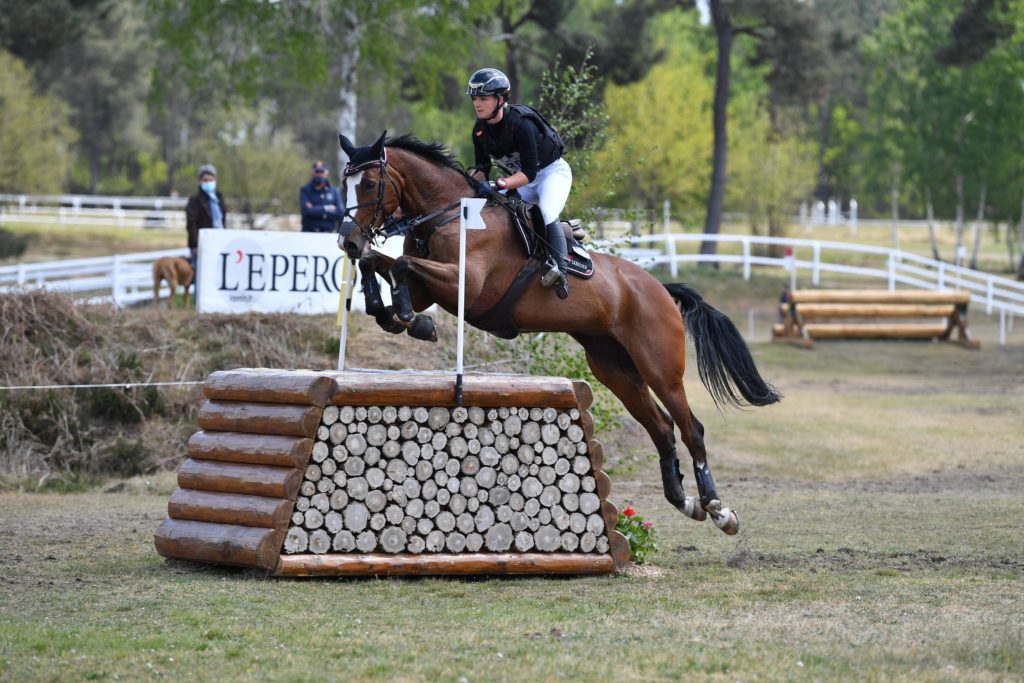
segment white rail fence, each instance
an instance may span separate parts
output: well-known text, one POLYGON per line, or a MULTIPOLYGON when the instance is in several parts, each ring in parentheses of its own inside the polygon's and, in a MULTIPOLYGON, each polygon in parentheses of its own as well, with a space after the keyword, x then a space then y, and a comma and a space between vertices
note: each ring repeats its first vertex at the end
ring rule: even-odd
MULTIPOLYGON (((29 223, 61 227, 82 226, 184 230, 186 198, 170 197, 123 197, 76 195, 22 195, 0 194, 0 223, 29 223)), ((259 213, 251 217, 233 210, 229 203, 228 227, 238 229, 290 230, 299 228, 300 215, 259 213)))
MULTIPOLYGON (((187 248, 155 251, 113 256, 34 263, 21 263, 16 265, 0 267, 0 291, 23 287, 37 287, 55 291, 68 292, 93 301, 105 301, 124 306, 151 299, 153 295, 152 278, 152 263, 164 256, 178 256, 188 258, 189 252, 187 248)), ((165 282, 161 287, 160 297, 171 295, 165 282)))
MULTIPOLYGON (((672 278, 677 277, 680 264, 707 263, 733 264, 742 269, 743 278, 749 280, 753 267, 782 268, 790 273, 791 286, 795 288, 799 278, 809 278, 811 286, 820 286, 822 273, 835 273, 883 281, 891 291, 899 285, 932 290, 957 289, 971 292, 973 303, 983 306, 986 314, 1000 316, 1000 344, 1012 329, 1015 316, 1024 316, 1024 283, 900 251, 882 247, 797 238, 758 237, 746 235, 673 233, 628 237, 594 244, 600 250, 611 250, 647 268, 666 265, 672 278), (706 240, 718 242, 719 250, 714 254, 700 254, 696 246, 706 240), (759 254, 772 245, 786 249, 790 255, 778 257, 759 254), (684 249, 691 242, 695 248, 684 249)), ((120 305, 132 304, 152 298, 151 263, 162 256, 188 256, 187 248, 106 257, 38 263, 24 263, 0 268, 0 290, 22 287, 40 287, 73 293, 92 300, 110 301, 120 305)))
POLYGON ((796 288, 798 279, 809 277, 811 286, 820 286, 822 273, 835 273, 885 281, 888 290, 894 290, 900 285, 929 290, 955 289, 970 291, 972 303, 983 305, 987 315, 1000 315, 1000 344, 1004 344, 1016 316, 1024 316, 1024 283, 995 275, 889 248, 820 240, 725 234, 690 234, 668 233, 634 237, 626 237, 599 245, 613 248, 619 244, 618 253, 648 269, 659 265, 667 266, 672 277, 677 277, 679 264, 706 263, 735 264, 742 267, 744 280, 750 280, 752 266, 780 267, 790 272, 791 288, 796 288), (717 241, 720 251, 714 254, 701 254, 698 249, 684 253, 681 244, 717 241), (779 257, 757 254, 772 246, 782 247, 788 255, 779 257), (857 259, 837 258, 840 253, 858 255, 857 259), (723 245, 733 245, 732 253, 723 249, 723 245), (859 264, 850 264, 850 260, 859 260, 859 264))

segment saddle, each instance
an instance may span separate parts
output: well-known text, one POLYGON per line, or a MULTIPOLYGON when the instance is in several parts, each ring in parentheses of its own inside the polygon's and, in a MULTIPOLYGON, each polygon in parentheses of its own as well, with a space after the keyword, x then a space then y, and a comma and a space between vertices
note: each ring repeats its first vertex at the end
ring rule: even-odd
MULTIPOLYGON (((546 241, 546 227, 539 207, 528 203, 516 197, 511 197, 504 203, 514 218, 515 233, 527 256, 532 257, 536 254, 545 259, 548 251, 546 241)), ((593 264, 588 251, 582 243, 585 233, 578 219, 561 220, 567 243, 567 272, 582 279, 589 279, 594 273, 593 264)))

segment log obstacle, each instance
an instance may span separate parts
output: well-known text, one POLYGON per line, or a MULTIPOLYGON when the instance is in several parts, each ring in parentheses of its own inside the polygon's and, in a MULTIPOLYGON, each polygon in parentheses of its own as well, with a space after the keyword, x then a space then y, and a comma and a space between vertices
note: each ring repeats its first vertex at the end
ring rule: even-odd
POLYGON ((773 326, 773 341, 791 342, 806 347, 812 346, 815 339, 829 338, 950 340, 953 331, 957 330, 957 342, 971 348, 980 348, 980 342, 971 339, 967 327, 966 318, 970 292, 955 291, 816 290, 794 290, 784 295, 779 307, 781 322, 773 326))
POLYGON ((559 378, 506 375, 465 375, 462 406, 455 406, 455 378, 449 374, 290 371, 245 369, 212 373, 206 381, 199 419, 201 430, 190 438, 166 518, 154 535, 157 552, 166 557, 255 568, 276 576, 483 574, 606 574, 629 563, 629 543, 615 528, 619 510, 608 500, 611 484, 603 468, 603 446, 593 437, 592 392, 588 383, 559 378))

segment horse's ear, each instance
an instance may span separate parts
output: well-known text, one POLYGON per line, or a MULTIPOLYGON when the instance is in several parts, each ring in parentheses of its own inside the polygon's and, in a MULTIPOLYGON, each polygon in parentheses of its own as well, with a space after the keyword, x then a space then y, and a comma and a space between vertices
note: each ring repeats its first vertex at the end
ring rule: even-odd
POLYGON ((370 158, 380 159, 384 159, 384 142, 386 137, 387 131, 385 130, 371 148, 370 154, 370 158))
POLYGON ((352 157, 355 150, 354 144, 346 137, 343 134, 339 133, 339 140, 341 148, 351 160, 352 157))

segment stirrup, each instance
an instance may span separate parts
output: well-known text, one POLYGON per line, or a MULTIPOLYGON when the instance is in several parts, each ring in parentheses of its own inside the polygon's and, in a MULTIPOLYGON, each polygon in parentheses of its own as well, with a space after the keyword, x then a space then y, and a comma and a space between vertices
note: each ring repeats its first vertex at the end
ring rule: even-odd
POLYGON ((541 285, 544 287, 552 287, 558 282, 562 276, 562 274, 558 266, 549 260, 546 264, 549 268, 541 275, 541 285))

